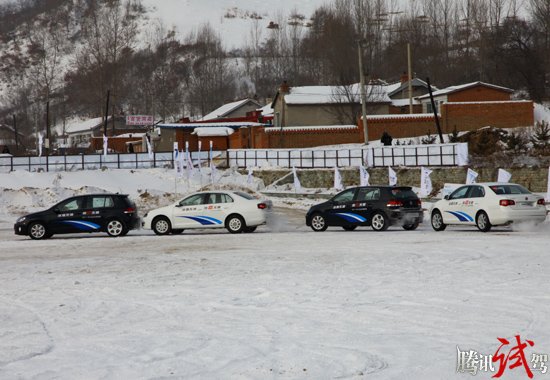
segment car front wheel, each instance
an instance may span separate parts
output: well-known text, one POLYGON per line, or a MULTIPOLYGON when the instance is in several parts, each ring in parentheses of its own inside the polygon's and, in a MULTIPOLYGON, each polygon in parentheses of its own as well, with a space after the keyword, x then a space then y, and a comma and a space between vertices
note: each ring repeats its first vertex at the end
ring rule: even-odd
POLYGON ((44 224, 40 222, 34 222, 36 223, 32 223, 29 227, 29 235, 32 239, 36 240, 45 239, 51 236, 52 235, 48 235, 46 228, 44 224))
POLYGON ((153 220, 152 227, 153 230, 156 235, 165 235, 171 232, 171 225, 169 220, 165 217, 158 217, 153 220))
POLYGON ((441 213, 437 210, 436 210, 432 212, 431 218, 431 222, 432 228, 436 231, 442 231, 446 229, 446 224, 443 223, 443 219, 441 213))
POLYGON ((483 211, 481 211, 477 214, 476 219, 476 225, 479 230, 483 232, 489 232, 492 226, 489 220, 489 219, 488 215, 483 211))
POLYGON ((106 230, 107 230, 108 235, 112 237, 116 237, 123 236, 125 231, 125 229, 124 225, 121 221, 117 219, 113 219, 108 222, 106 230))
POLYGON ((321 232, 326 230, 328 226, 327 227, 326 219, 320 214, 315 214, 311 219, 311 228, 316 232, 321 232))
POLYGON ((387 229, 388 227, 388 221, 386 217, 383 213, 379 212, 376 212, 373 216, 371 222, 371 227, 376 231, 383 231, 387 229))

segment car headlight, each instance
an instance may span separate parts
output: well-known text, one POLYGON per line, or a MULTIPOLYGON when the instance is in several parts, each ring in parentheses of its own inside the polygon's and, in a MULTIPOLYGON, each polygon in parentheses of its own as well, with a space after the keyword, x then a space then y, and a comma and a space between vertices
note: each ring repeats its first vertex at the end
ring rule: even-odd
POLYGON ((19 218, 18 218, 16 222, 17 223, 21 223, 25 221, 26 219, 26 217, 24 216, 19 218))

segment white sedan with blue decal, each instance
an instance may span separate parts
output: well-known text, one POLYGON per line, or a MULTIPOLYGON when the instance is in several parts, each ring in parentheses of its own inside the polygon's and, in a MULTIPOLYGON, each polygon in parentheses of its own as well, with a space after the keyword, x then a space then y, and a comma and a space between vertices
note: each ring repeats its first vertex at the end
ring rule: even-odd
POLYGON ((537 224, 545 221, 547 212, 544 199, 532 193, 521 185, 510 183, 479 183, 460 187, 442 200, 435 203, 431 211, 431 223, 434 231, 443 231, 447 225, 476 225, 479 230, 485 232, 489 231, 492 226, 505 225, 522 222, 531 222, 537 224))
POLYGON ((143 229, 152 229, 157 235, 176 234, 182 233, 186 229, 195 229, 226 228, 230 233, 251 232, 255 231, 258 226, 266 223, 266 210, 269 205, 246 193, 237 191, 210 191, 191 194, 177 203, 150 211, 143 218, 142 225, 143 229))

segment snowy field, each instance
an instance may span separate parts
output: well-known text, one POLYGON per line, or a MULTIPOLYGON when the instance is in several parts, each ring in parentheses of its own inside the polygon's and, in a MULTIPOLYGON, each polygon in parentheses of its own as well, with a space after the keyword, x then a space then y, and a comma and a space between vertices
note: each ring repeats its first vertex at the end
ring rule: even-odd
MULTIPOLYGON (((82 192, 82 185, 91 186, 80 173, 48 174, 13 174, 0 176, 0 241, 0 379, 409 379, 470 379, 471 375, 457 372, 457 348, 493 355, 499 346, 498 336, 512 341, 517 334, 536 343, 525 351, 529 361, 532 353, 550 353, 550 298, 548 294, 550 229, 548 222, 536 228, 495 228, 488 234, 473 229, 451 228, 437 234, 425 222, 416 232, 394 228, 379 234, 366 227, 349 233, 336 228, 317 234, 304 225, 305 210, 276 208, 267 224, 252 234, 232 235, 226 232, 185 232, 181 235, 157 237, 149 231, 132 231, 124 238, 109 238, 106 234, 60 235, 43 242, 12 234, 16 216, 37 207, 42 192, 46 200, 69 195, 71 186, 82 192)), ((94 182, 100 189, 108 189, 108 177, 118 177, 123 191, 137 195, 126 175, 108 172, 94 172, 94 182)), ((171 189, 174 182, 161 182, 162 173, 155 173, 146 190, 162 199, 162 188, 171 189)), ((506 371, 502 379, 528 378, 522 368, 506 371)), ((481 372, 475 378, 490 379, 494 372, 481 372)), ((550 374, 535 373, 535 378, 550 378, 550 374)), ((131 175, 142 181, 143 171, 131 175)))

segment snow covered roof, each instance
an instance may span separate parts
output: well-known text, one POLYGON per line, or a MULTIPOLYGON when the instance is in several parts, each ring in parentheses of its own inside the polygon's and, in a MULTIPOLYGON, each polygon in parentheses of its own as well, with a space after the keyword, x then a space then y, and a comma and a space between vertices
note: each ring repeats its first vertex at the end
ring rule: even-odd
POLYGON ((372 119, 417 119, 430 118, 434 118, 434 114, 432 113, 421 113, 419 114, 397 114, 375 115, 367 115, 367 120, 372 119))
MULTIPOLYGON (((461 85, 453 86, 448 87, 437 91, 433 92, 434 97, 446 95, 463 90, 477 86, 482 86, 491 88, 512 93, 514 91, 508 88, 495 85, 486 83, 479 81, 473 82, 461 85)), ((429 94, 418 96, 418 99, 424 99, 429 98, 429 94)))
POLYGON ((277 127, 266 127, 265 130, 266 133, 272 132, 285 131, 307 131, 316 130, 339 129, 358 129, 357 125, 329 125, 327 126, 303 126, 277 127))
POLYGON ((264 126, 264 124, 253 122, 212 122, 210 123, 206 122, 201 123, 174 123, 158 124, 157 127, 162 128, 170 128, 193 129, 203 127, 210 127, 208 128, 217 127, 225 127, 232 128, 249 127, 264 126))
MULTIPOLYGON (((386 89, 390 97, 399 92, 408 88, 408 81, 404 82, 398 82, 394 84, 386 86, 386 89)), ((411 82, 411 86, 414 87, 424 87, 428 90, 428 83, 418 78, 414 78, 411 82)), ((439 90, 435 87, 435 86, 431 85, 433 91, 439 90)))
MULTIPOLYGON (((360 84, 354 84, 349 86, 313 86, 291 87, 288 94, 284 96, 285 102, 288 104, 300 105, 311 104, 328 104, 351 103, 360 103, 360 84)), ((388 95, 385 86, 379 85, 366 85, 367 101, 371 103, 390 103, 391 101, 388 95)))
POLYGON ((254 103, 256 106, 261 107, 261 104, 256 101, 252 99, 246 99, 242 100, 225 104, 204 116, 199 121, 206 121, 215 119, 226 116, 232 112, 236 110, 250 102, 254 103))
POLYGON ((108 137, 111 138, 141 138, 146 134, 144 133, 126 133, 115 136, 108 137))
POLYGON ((270 103, 262 107, 257 110, 261 111, 263 116, 272 116, 274 113, 274 111, 272 107, 272 103, 270 103))
POLYGON ((194 132, 191 134, 195 134, 199 137, 207 137, 224 136, 228 136, 234 133, 234 129, 227 127, 198 127, 200 128, 195 128, 194 132))
MULTIPOLYGON (((405 106, 409 106, 409 99, 392 99, 392 105, 398 107, 405 106)), ((412 100, 412 104, 414 105, 418 105, 421 104, 417 99, 413 98, 412 100)))
MULTIPOLYGON (((76 118, 70 119, 66 121, 65 126, 65 133, 68 134, 90 131, 94 128, 100 125, 104 122, 102 116, 97 118, 88 119, 76 118)), ((63 122, 61 122, 52 128, 57 132, 58 136, 63 134, 63 122)))

